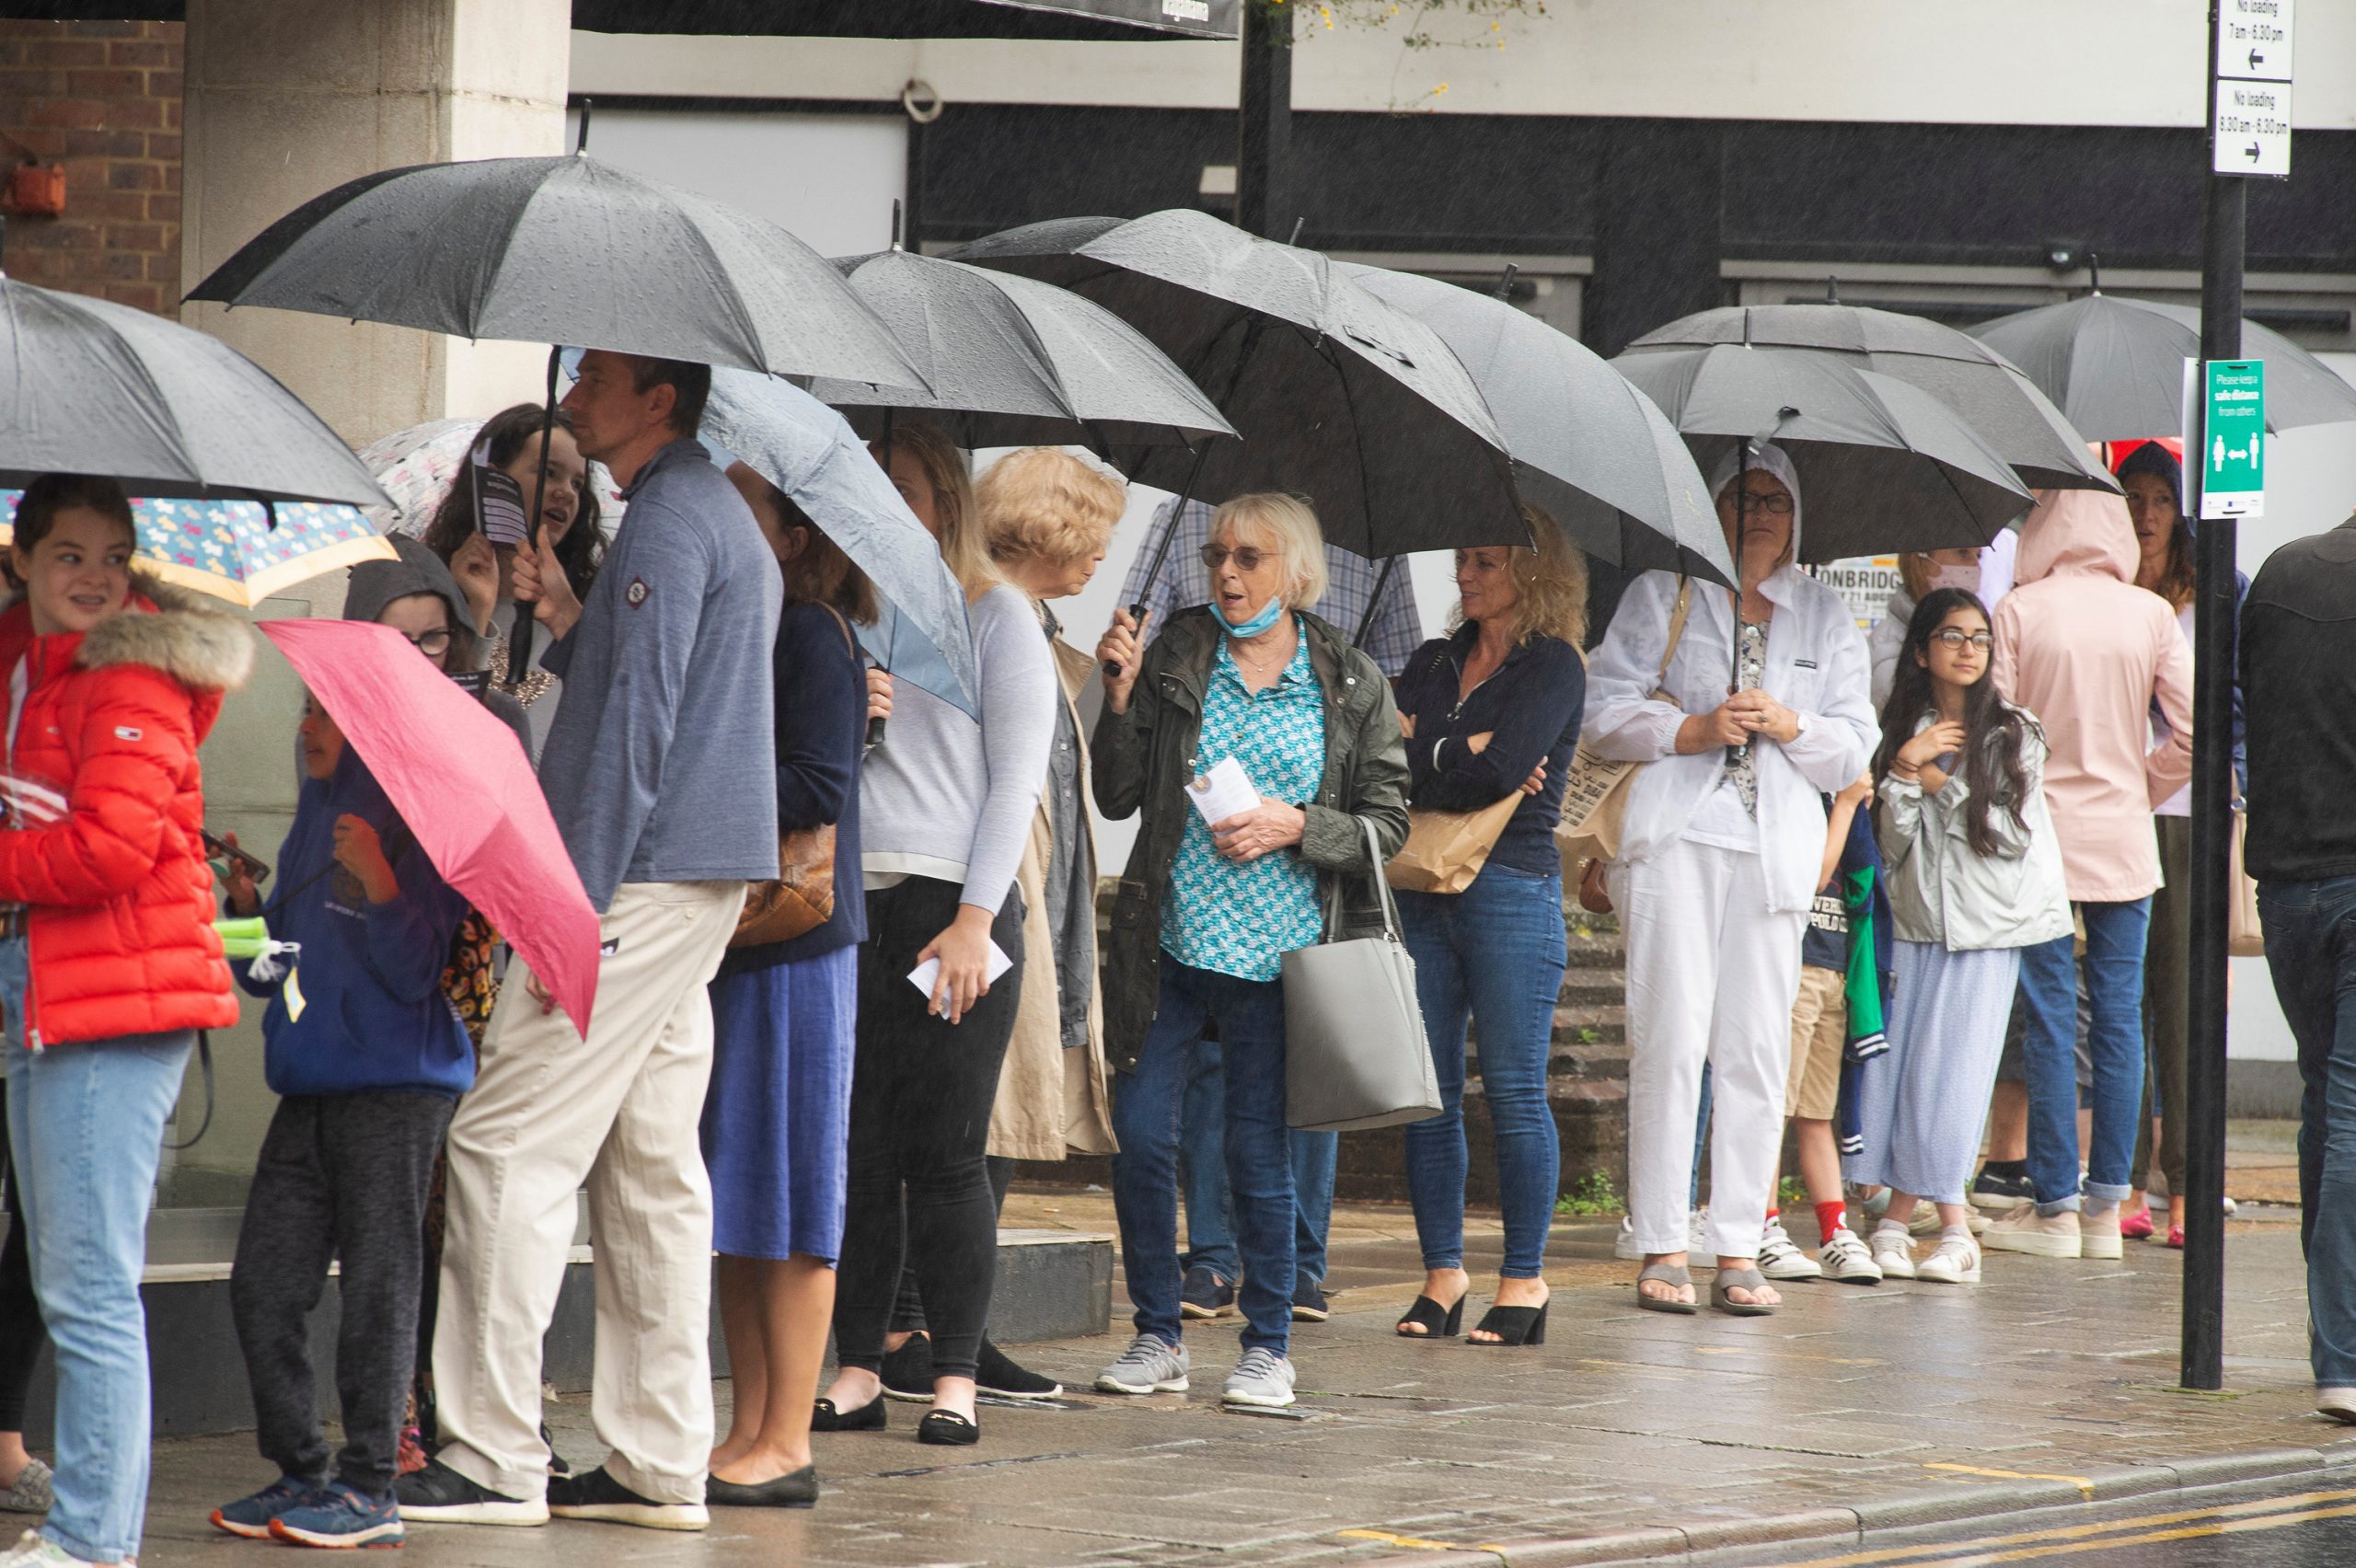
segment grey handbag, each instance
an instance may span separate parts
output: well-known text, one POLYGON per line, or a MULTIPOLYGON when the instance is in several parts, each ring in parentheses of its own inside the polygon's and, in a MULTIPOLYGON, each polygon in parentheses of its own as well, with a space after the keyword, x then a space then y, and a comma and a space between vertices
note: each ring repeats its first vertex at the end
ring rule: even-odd
MULTIPOLYGON (((1341 1131, 1389 1126, 1428 1119, 1442 1107, 1415 986, 1414 965, 1402 940, 1397 907, 1386 878, 1371 823, 1360 818, 1385 921, 1381 935, 1334 940, 1282 955, 1286 1033, 1287 1122, 1296 1130, 1341 1131)), ((1341 928, 1337 876, 1328 918, 1329 938, 1341 928)))

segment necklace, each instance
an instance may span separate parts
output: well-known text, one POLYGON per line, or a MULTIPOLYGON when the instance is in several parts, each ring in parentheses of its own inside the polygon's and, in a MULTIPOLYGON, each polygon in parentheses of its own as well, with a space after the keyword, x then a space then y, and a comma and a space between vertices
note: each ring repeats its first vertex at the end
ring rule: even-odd
POLYGON ((1271 651, 1263 657, 1255 657, 1243 640, 1230 638, 1229 643, 1230 653, 1253 675, 1265 678, 1273 671, 1279 669, 1290 659, 1292 649, 1287 648, 1281 657, 1271 651))

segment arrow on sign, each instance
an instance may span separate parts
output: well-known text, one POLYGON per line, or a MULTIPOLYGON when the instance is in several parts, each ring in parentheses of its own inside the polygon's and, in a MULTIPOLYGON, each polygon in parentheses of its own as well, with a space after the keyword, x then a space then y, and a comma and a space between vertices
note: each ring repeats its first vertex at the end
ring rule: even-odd
POLYGON ((2259 144, 2254 142, 2246 150, 2246 156, 2254 164, 2260 160, 2261 149, 2259 144))
POLYGON ((2248 55, 2248 63, 2254 75, 2264 63, 2265 56, 2256 49, 2252 49, 2248 55))

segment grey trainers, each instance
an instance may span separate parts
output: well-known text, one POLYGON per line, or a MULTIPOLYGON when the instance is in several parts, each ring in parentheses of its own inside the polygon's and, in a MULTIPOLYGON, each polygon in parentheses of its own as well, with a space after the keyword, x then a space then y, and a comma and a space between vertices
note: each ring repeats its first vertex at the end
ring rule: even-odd
POLYGON ((1286 1408, 1294 1402, 1295 1370, 1290 1361, 1262 1346, 1248 1350, 1226 1380, 1222 1396, 1223 1403, 1261 1408, 1286 1408))
POLYGON ((1102 1391, 1138 1395, 1160 1392, 1184 1392, 1189 1388, 1189 1355, 1183 1344, 1172 1346, 1149 1332, 1137 1335, 1121 1356, 1096 1378, 1095 1388, 1102 1391))
POLYGON ((39 1458, 29 1457, 13 1485, 4 1493, 0 1493, 0 1511, 32 1514, 48 1512, 53 1505, 52 1474, 51 1468, 39 1458))

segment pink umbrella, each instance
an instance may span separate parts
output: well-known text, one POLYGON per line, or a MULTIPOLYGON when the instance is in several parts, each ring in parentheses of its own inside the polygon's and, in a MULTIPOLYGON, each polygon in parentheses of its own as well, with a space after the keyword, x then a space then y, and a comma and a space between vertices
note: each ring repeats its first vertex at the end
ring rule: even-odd
POLYGON ((259 622, 355 747, 438 872, 487 916, 585 1035, 598 982, 601 926, 548 808, 530 763, 513 731, 389 627, 365 622, 297 618, 259 622))

